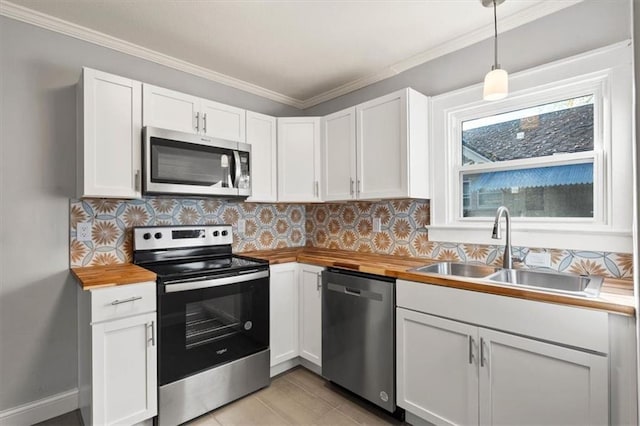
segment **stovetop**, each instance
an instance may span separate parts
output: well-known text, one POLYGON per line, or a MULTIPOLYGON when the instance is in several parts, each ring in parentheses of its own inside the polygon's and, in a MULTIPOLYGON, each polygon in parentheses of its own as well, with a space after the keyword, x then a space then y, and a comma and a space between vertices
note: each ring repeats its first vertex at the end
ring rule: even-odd
POLYGON ((154 272, 162 279, 178 277, 185 277, 214 275, 238 272, 249 269, 264 268, 268 267, 268 262, 264 261, 250 259, 234 255, 230 256, 176 261, 166 261, 140 265, 154 272))

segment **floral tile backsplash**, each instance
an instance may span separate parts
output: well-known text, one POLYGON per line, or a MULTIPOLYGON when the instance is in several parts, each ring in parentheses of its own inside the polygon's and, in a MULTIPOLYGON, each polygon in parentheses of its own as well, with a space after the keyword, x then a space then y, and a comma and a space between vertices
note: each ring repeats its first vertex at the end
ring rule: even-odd
MULTIPOLYGON (((98 199, 70 200, 70 263, 72 267, 131 262, 132 258, 131 228, 135 226, 197 224, 229 224, 233 226, 235 252, 304 246, 416 257, 420 258, 502 265, 503 245, 479 245, 429 241, 427 227, 431 221, 429 200, 410 200, 406 199, 372 202, 354 202, 301 205, 297 204, 263 204, 218 200, 155 198, 140 200, 112 200, 98 199), (92 239, 86 243, 76 240, 76 224, 88 221, 92 222, 92 239), (245 220, 245 232, 240 236, 236 230, 240 219, 245 220), (374 218, 380 218, 381 232, 373 232, 374 218)), ((513 254, 523 259, 530 252, 550 252, 552 270, 582 274, 592 274, 618 278, 631 278, 633 273, 632 254, 622 253, 515 247, 513 254)))
POLYGON ((305 246, 305 205, 283 204, 262 204, 206 199, 147 198, 140 200, 122 200, 98 199, 70 200, 70 261, 71 267, 132 262, 132 227, 139 226, 210 224, 231 224, 233 228, 233 250, 237 252, 288 247, 305 246), (76 224, 87 221, 92 223, 91 241, 81 242, 76 239, 76 224), (242 236, 238 235, 237 224, 240 219, 245 220, 245 231, 242 236))
MULTIPOLYGON (((306 218, 307 246, 351 250, 370 253, 389 254, 449 261, 478 263, 502 266, 503 245, 482 245, 429 241, 426 227, 430 222, 430 208, 428 200, 394 200, 392 201, 317 204, 306 206, 306 218), (380 218, 381 232, 373 232, 373 218, 380 218)), ((622 253, 514 247, 514 255, 522 259, 530 252, 550 252, 552 270, 582 274, 591 274, 617 278, 631 278, 633 273, 632 254, 622 253)))

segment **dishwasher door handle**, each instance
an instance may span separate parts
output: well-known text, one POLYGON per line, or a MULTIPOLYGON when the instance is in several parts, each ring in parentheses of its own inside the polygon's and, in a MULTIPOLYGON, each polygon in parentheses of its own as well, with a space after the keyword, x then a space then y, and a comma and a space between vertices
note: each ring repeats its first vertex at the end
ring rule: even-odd
POLYGON ((361 297, 374 300, 381 301, 383 300, 383 295, 379 293, 367 290, 356 289, 347 287, 342 285, 332 284, 334 283, 327 283, 327 290, 356 297, 361 297))

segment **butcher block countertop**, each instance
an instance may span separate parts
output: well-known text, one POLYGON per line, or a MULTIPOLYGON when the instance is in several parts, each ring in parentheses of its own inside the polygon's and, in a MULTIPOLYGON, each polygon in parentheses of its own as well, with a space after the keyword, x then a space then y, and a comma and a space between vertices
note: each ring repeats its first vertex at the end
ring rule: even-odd
POLYGON ((293 248, 263 251, 244 252, 240 255, 266 260, 273 264, 297 262, 320 266, 341 268, 423 283, 538 301, 596 309, 624 315, 635 316, 635 309, 632 280, 607 278, 606 277, 599 298, 589 298, 550 293, 491 283, 478 279, 459 277, 449 277, 437 274, 414 272, 408 270, 424 265, 439 262, 435 260, 365 253, 350 251, 313 248, 293 248))
POLYGON ((139 266, 132 264, 119 264, 113 265, 82 267, 71 268, 71 271, 78 281, 81 287, 85 290, 90 290, 98 288, 152 281, 156 281, 156 274, 139 266))

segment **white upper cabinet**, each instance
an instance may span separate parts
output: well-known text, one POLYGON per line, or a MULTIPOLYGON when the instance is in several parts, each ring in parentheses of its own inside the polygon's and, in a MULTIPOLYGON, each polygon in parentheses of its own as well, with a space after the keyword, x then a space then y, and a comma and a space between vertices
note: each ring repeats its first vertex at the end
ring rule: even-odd
POLYGON ((246 142, 245 129, 245 110, 216 102, 160 87, 144 84, 143 93, 143 125, 168 129, 190 133, 195 133, 228 140, 240 142, 246 142))
POLYGON ((242 142, 246 142, 245 127, 246 111, 243 109, 203 99, 201 101, 200 111, 202 118, 202 126, 201 133, 209 136, 233 141, 242 142))
POLYGON ((352 107, 323 117, 321 121, 322 137, 322 197, 323 201, 346 200, 356 199, 356 193, 355 189, 356 179, 356 108, 352 107))
POLYGON ((246 139, 247 143, 251 144, 251 170, 252 180, 251 184, 252 190, 252 196, 248 198, 248 201, 257 202, 277 202, 277 141, 276 137, 277 125, 276 118, 255 112, 247 111, 246 116, 246 139))
POLYGON ((123 198, 140 198, 141 136, 141 121, 142 115, 141 96, 142 86, 140 82, 83 67, 82 75, 77 89, 78 105, 77 165, 78 171, 78 197, 123 198))
POLYGON ((396 198, 429 198, 428 139, 428 98, 412 89, 407 88, 324 117, 322 121, 322 151, 323 201, 339 200, 396 198))
POLYGON ((278 202, 317 202, 321 200, 320 190, 320 117, 292 117, 290 118, 278 118, 278 159, 277 163, 278 173, 278 202))
POLYGON ((427 132, 428 108, 428 98, 412 89, 404 89, 356 106, 357 120, 357 177, 356 181, 357 193, 359 199, 406 197, 415 198, 428 198, 428 136, 427 132))
POLYGON ((198 133, 200 128, 201 121, 199 112, 200 106, 200 98, 164 88, 153 86, 148 84, 144 84, 143 89, 143 125, 168 129, 190 133, 198 133))

